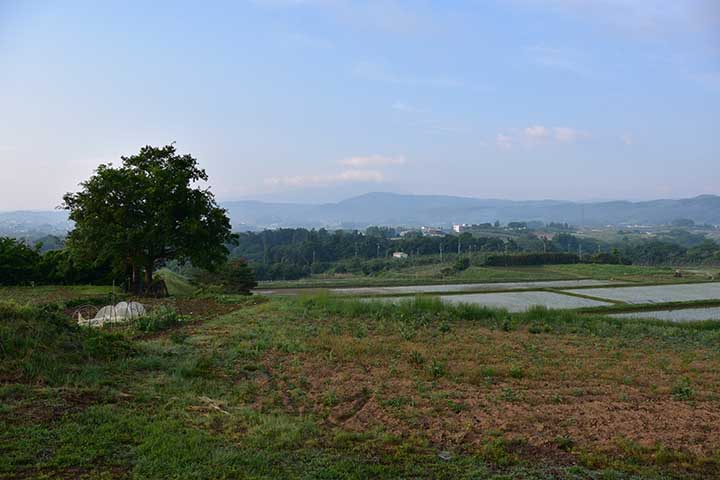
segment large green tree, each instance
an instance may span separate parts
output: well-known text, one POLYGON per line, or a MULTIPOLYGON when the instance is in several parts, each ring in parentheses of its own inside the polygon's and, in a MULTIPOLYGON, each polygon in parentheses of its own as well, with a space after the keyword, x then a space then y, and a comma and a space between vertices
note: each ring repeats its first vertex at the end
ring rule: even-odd
POLYGON ((75 254, 99 262, 110 260, 127 274, 132 288, 138 289, 143 281, 146 289, 151 285, 154 271, 163 260, 191 261, 195 265, 210 269, 225 263, 228 254, 227 243, 234 243, 235 237, 231 232, 231 225, 224 209, 219 208, 209 188, 202 188, 197 184, 208 180, 206 172, 198 166, 197 160, 190 155, 178 155, 173 144, 162 147, 144 146, 138 154, 121 158, 122 165, 115 167, 111 164, 100 164, 93 176, 81 184, 81 191, 64 195, 63 208, 70 210, 70 219, 75 222, 74 230, 69 235, 67 244, 75 254))
POLYGON ((12 238, 0 237, 0 285, 14 285, 28 282, 35 281, 37 276, 37 269, 40 256, 37 249, 33 249, 22 242, 12 238))

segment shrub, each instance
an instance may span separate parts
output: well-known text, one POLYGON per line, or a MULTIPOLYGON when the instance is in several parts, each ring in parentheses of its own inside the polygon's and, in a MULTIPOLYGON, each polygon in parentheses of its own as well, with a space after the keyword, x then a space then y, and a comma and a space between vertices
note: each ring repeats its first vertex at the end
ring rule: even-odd
POLYGON ((37 281, 38 275, 38 265, 40 258, 38 251, 15 239, 6 237, 0 237, 0 280, 1 284, 10 285, 15 285, 37 281))
POLYGON ((33 306, 20 306, 13 302, 0 302, 0 377, 4 375, 49 383, 66 383, 68 375, 75 374, 88 364, 113 358, 129 356, 133 351, 128 341, 119 335, 96 329, 80 328, 63 315, 57 305, 33 306))
POLYGON ((135 329, 142 332, 153 332, 165 330, 172 328, 180 324, 182 320, 179 314, 173 309, 164 305, 160 305, 147 314, 136 319, 134 323, 135 329))
POLYGON ((200 283, 210 285, 219 285, 224 293, 250 294, 252 289, 256 287, 257 283, 255 273, 248 263, 243 259, 238 258, 228 262, 216 272, 212 272, 204 270, 197 272, 194 276, 194 280, 200 283))
POLYGON ((554 264, 570 264, 579 263, 580 259, 576 254, 549 252, 547 253, 528 253, 505 255, 494 254, 487 257, 484 262, 486 266, 524 266, 554 264))
POLYGON ((524 371, 522 367, 517 365, 515 365, 510 368, 509 375, 512 378, 516 379, 520 379, 524 377, 525 375, 524 371))
POLYGON ((690 384, 689 379, 685 378, 676 383, 673 387, 671 391, 673 397, 677 400, 691 400, 694 396, 694 391, 690 384))
POLYGON ((466 270, 470 265, 470 259, 466 257, 458 257, 455 261, 453 267, 455 271, 460 272, 466 270))
POLYGON ((447 367, 445 362, 433 359, 432 363, 429 367, 429 371, 433 378, 439 378, 445 375, 447 371, 447 367))
POLYGON ((414 350, 410 352, 410 362, 416 366, 420 366, 424 364, 425 363, 425 359, 421 353, 415 350, 414 350))
POLYGON ((571 437, 562 435, 555 437, 554 442, 559 449, 565 451, 571 451, 575 444, 574 440, 571 437))

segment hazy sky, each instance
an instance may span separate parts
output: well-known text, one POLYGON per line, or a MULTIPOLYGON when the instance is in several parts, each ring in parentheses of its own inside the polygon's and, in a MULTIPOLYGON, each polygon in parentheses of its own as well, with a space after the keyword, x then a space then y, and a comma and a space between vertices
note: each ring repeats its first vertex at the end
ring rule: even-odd
POLYGON ((716 0, 587 0, 361 1, 339 0, 171 1, 64 1, 0 0, 0 210, 53 207, 98 165, 135 152, 143 145, 176 142, 179 151, 193 153, 207 170, 213 190, 221 200, 248 198, 320 201, 371 191, 450 194, 517 199, 580 199, 680 197, 720 192, 720 3, 716 0))

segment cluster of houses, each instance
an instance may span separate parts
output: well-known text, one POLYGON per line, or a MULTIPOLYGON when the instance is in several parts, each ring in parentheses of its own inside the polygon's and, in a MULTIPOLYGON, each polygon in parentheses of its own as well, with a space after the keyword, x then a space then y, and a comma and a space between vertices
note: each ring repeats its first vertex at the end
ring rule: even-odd
POLYGON ((412 229, 402 230, 397 234, 401 237, 405 237, 409 235, 420 235, 430 237, 441 237, 446 236, 447 232, 441 229, 436 227, 423 226, 419 229, 412 229))

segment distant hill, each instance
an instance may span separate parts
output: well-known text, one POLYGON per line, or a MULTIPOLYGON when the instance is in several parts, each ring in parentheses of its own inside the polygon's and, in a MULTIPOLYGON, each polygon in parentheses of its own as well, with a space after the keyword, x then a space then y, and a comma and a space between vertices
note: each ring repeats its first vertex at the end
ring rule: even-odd
POLYGON ((36 239, 49 235, 64 235, 72 225, 68 218, 67 211, 49 210, 51 211, 22 211, 0 212, 0 235, 18 237, 32 239, 36 239))
MULTIPOLYGON (((655 200, 638 202, 620 201, 585 203, 552 200, 532 201, 517 201, 436 195, 409 195, 389 193, 369 193, 338 202, 319 204, 277 203, 254 201, 233 201, 220 204, 228 211, 235 230, 244 230, 283 227, 363 228, 370 225, 409 226, 448 226, 454 223, 470 223, 522 221, 563 222, 584 226, 625 225, 664 225, 681 218, 691 219, 699 224, 720 225, 720 196, 704 195, 687 199, 655 200)), ((56 234, 67 231, 71 226, 65 211, 17 211, 13 212, 0 212, 0 235, 31 237, 35 235, 56 234)))
POLYGON ((368 225, 445 226, 455 223, 469 223, 523 221, 562 222, 590 226, 595 225, 668 224, 677 218, 687 218, 699 223, 720 224, 720 196, 704 195, 688 199, 658 200, 638 202, 620 201, 588 203, 549 200, 535 201, 516 201, 433 195, 406 195, 390 193, 370 193, 334 203, 314 205, 286 203, 272 203, 249 201, 227 202, 223 203, 235 225, 241 224, 264 227, 289 226, 363 227, 368 225))

